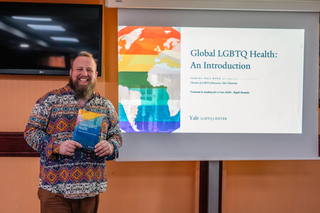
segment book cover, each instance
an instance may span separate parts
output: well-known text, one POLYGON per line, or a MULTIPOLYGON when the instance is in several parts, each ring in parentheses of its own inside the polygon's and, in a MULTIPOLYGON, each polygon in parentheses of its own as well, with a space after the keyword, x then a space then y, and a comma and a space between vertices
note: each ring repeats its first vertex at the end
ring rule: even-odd
POLYGON ((103 115, 101 114, 96 113, 80 109, 78 113, 77 119, 74 132, 72 140, 73 140, 81 144, 83 148, 87 149, 94 150, 94 146, 98 143, 101 126, 103 118, 103 115))

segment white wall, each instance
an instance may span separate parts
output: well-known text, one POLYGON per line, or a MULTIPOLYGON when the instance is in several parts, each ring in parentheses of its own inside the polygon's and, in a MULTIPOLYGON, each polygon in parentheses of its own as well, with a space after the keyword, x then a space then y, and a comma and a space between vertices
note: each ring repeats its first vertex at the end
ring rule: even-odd
POLYGON ((200 9, 209 10, 233 10, 266 11, 293 11, 316 12, 320 12, 320 0, 106 0, 106 7, 117 8, 125 8, 166 9, 193 9, 202 10, 200 9))

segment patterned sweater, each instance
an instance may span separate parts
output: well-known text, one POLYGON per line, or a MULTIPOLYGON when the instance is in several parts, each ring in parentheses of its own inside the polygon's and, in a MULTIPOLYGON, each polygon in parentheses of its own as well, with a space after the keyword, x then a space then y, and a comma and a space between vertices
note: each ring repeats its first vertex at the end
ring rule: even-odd
POLYGON ((105 191, 107 186, 106 167, 105 161, 115 159, 118 155, 118 151, 122 143, 122 137, 118 117, 113 105, 109 100, 102 97, 97 93, 90 99, 87 102, 83 109, 89 111, 99 113, 104 115, 100 133, 100 140, 106 140, 114 145, 114 151, 112 155, 101 157, 95 155, 94 151, 78 148, 75 151, 74 156, 59 155, 60 144, 66 140, 72 140, 73 133, 79 109, 81 108, 77 101, 78 100, 71 88, 67 84, 65 87, 49 92, 37 101, 30 115, 24 134, 27 143, 40 154, 40 176, 39 187, 54 193, 62 193, 66 198, 77 199, 94 196, 105 191))

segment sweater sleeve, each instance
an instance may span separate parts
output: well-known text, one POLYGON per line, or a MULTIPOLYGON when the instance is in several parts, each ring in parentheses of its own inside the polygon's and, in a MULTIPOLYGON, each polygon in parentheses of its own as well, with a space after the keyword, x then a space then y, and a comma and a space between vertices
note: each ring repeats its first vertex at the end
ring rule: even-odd
POLYGON ((108 118, 107 122, 108 122, 107 136, 106 140, 114 146, 114 151, 112 155, 107 156, 106 160, 113 160, 119 156, 119 150, 122 145, 122 138, 121 131, 119 123, 119 119, 116 111, 112 104, 111 105, 110 110, 110 114, 106 117, 108 118))
POLYGON ((59 143, 55 142, 47 132, 48 122, 49 124, 50 112, 51 108, 49 102, 44 98, 40 98, 36 103, 32 111, 27 123, 26 128, 24 132, 24 137, 28 144, 35 150, 40 153, 45 155, 48 158, 52 157, 52 154, 58 152, 60 145, 59 143))

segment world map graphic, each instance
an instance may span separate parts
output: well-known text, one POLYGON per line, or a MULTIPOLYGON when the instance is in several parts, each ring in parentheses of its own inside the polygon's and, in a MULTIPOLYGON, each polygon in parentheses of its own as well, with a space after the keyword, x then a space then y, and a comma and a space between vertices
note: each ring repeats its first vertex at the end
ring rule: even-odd
POLYGON ((124 132, 143 132, 166 133, 175 132, 179 131, 180 125, 180 47, 181 36, 179 28, 167 27, 160 27, 120 26, 118 33, 118 62, 119 94, 119 117, 121 130, 124 132))

